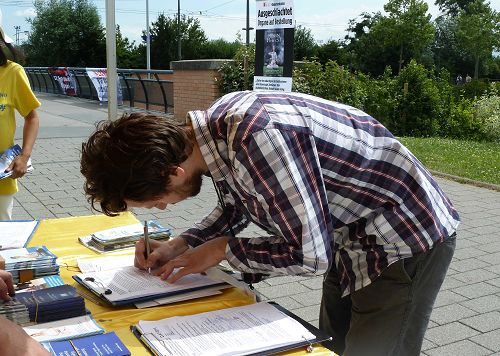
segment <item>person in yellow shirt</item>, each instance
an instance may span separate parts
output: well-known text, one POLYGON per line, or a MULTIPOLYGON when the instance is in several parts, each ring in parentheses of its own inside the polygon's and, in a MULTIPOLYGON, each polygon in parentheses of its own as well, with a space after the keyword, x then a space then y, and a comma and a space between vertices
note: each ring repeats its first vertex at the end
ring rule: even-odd
POLYGON ((18 189, 16 179, 22 177, 27 171, 27 164, 32 152, 39 129, 39 118, 35 109, 39 107, 40 103, 32 91, 26 74, 23 67, 17 63, 17 52, 12 45, 12 39, 3 32, 1 25, 2 15, 0 10, 0 153, 13 145, 16 127, 15 110, 24 117, 22 153, 14 159, 6 171, 12 171, 12 175, 8 178, 0 180, 0 220, 12 220, 12 215, 14 195, 18 189))

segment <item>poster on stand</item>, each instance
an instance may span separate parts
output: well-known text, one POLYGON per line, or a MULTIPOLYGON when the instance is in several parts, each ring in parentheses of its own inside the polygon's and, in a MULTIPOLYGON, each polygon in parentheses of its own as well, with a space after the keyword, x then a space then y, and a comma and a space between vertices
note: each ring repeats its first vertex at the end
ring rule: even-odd
POLYGON ((256 48, 255 55, 255 70, 253 90, 290 92, 292 88, 293 52, 294 29, 293 0, 270 1, 266 0, 257 0, 256 48))
POLYGON ((77 89, 76 80, 74 74, 66 67, 48 67, 48 73, 57 84, 60 94, 71 96, 77 96, 77 89))
MULTIPOLYGON (((99 101, 103 101, 108 102, 107 77, 107 68, 86 68, 87 75, 93 84, 98 96, 99 101)), ((118 103, 122 104, 123 101, 122 96, 122 91, 121 86, 119 80, 117 83, 117 87, 118 103)))

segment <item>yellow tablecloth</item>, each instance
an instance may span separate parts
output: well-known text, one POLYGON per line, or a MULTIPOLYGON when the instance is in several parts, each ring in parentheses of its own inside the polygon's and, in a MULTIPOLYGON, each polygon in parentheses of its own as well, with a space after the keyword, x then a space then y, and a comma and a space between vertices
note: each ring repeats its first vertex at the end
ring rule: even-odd
MULTIPOLYGON (((143 309, 138 309, 130 307, 123 307, 119 308, 96 304, 95 298, 92 300, 86 299, 86 305, 97 322, 107 331, 114 331, 129 349, 133 355, 149 355, 149 353, 129 329, 130 325, 135 324, 140 320, 157 320, 172 316, 185 315, 250 304, 252 300, 242 292, 235 288, 225 289, 221 295, 197 299, 192 301, 181 302, 165 306, 143 309)), ((78 258, 103 256, 85 247, 78 242, 78 237, 88 235, 97 231, 139 222, 131 213, 125 213, 113 218, 102 215, 97 215, 54 219, 42 220, 28 246, 46 245, 51 252, 59 257, 58 261, 61 266, 60 274, 65 283, 75 286, 78 290, 88 294, 85 290, 72 279, 72 275, 80 273, 77 267, 76 260, 78 258)), ((330 351, 321 347, 315 347, 314 355, 335 355, 330 351)), ((302 350, 286 354, 289 355, 301 355, 306 353, 302 350)), ((132 253, 131 250, 111 253, 115 255, 132 253)))

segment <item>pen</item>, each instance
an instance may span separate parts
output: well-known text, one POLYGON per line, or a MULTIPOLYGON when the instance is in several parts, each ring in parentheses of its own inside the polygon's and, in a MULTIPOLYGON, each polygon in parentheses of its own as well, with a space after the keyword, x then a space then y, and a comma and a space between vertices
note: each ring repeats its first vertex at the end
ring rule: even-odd
MULTIPOLYGON (((148 224, 146 219, 144 222, 144 233, 145 249, 145 253, 146 261, 149 257, 150 253, 150 243, 148 233, 148 224)), ((151 269, 152 268, 148 267, 148 273, 151 273, 151 269)))

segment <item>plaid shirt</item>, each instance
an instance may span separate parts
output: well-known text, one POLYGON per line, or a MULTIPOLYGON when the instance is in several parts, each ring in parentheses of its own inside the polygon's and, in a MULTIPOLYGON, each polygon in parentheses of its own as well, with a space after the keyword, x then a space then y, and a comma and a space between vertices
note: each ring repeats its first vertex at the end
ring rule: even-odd
POLYGON ((238 235, 227 242, 226 257, 233 267, 243 272, 246 282, 256 282, 264 276, 285 275, 312 275, 326 273, 334 256, 344 296, 369 284, 391 263, 426 251, 454 234, 460 219, 451 203, 423 165, 380 123, 362 111, 349 106, 298 93, 285 94, 248 92, 237 92, 221 97, 206 111, 194 111, 187 113, 195 131, 196 138, 222 201, 207 217, 181 235, 193 247, 221 235, 227 235, 230 228, 238 235), (267 236, 247 238, 239 233, 252 221, 267 232, 267 236))

